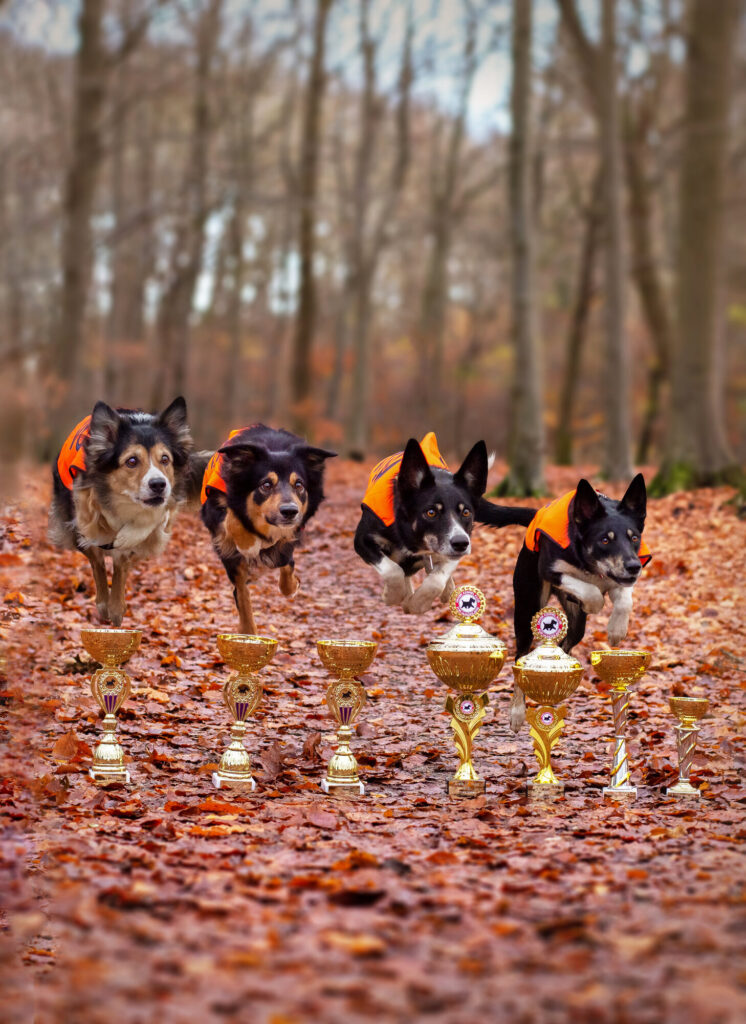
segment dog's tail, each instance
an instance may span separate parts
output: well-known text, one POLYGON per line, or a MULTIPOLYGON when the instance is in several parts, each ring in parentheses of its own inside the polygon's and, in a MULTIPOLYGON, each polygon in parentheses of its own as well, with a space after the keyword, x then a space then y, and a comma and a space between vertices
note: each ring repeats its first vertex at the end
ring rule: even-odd
POLYGON ((200 451, 190 453, 185 471, 184 481, 186 502, 190 507, 199 505, 204 474, 208 463, 213 455, 213 451, 200 451))
POLYGON ((478 502, 475 512, 475 518, 476 522, 499 528, 510 525, 528 526, 536 514, 537 509, 524 507, 513 507, 495 504, 482 497, 478 502))

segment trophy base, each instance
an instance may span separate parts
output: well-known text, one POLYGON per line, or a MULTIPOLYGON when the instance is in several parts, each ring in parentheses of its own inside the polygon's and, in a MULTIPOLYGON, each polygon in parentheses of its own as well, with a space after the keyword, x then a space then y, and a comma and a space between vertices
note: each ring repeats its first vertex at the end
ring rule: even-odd
POLYGON ((365 791, 364 785, 361 781, 353 782, 338 782, 324 778, 320 783, 320 787, 326 794, 331 795, 345 797, 343 796, 355 797, 364 795, 365 791))
POLYGON ((256 781, 250 776, 244 779, 233 779, 224 777, 218 772, 212 772, 212 784, 216 789, 227 788, 239 790, 246 790, 253 792, 256 788, 256 781))
POLYGON ((447 792, 450 797, 463 798, 473 798, 482 795, 486 792, 486 782, 483 780, 466 780, 450 779, 447 785, 447 792))
POLYGON ((701 795, 700 791, 689 783, 678 783, 672 787, 668 787, 665 791, 665 795, 685 799, 700 799, 701 795))
POLYGON ((612 787, 604 787, 603 792, 604 799, 635 800, 637 796, 637 788, 633 786, 624 786, 612 787))
POLYGON ((560 782, 554 783, 541 783, 527 782, 527 794, 530 801, 553 801, 563 796, 565 789, 564 784, 560 782))
POLYGON ((129 784, 131 780, 129 769, 124 769, 120 771, 98 770, 92 767, 88 771, 89 778, 98 785, 105 785, 115 783, 129 784))

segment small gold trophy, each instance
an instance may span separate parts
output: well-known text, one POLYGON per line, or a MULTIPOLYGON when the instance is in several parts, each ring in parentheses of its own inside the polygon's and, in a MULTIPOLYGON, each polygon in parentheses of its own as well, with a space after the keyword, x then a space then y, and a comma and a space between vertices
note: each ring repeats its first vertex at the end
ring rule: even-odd
POLYGON ((116 713, 130 694, 131 686, 129 677, 119 666, 126 662, 138 648, 141 640, 141 632, 137 630, 110 628, 86 628, 81 631, 81 640, 88 653, 103 666, 95 672, 91 680, 91 691, 105 715, 103 723, 103 737, 95 750, 89 776, 97 785, 117 782, 130 783, 130 775, 124 764, 124 751, 115 738, 116 726, 116 713))
POLYGON ((377 647, 376 642, 332 639, 317 641, 317 650, 326 669, 339 677, 328 685, 325 700, 338 726, 337 736, 338 746, 329 763, 326 777, 320 783, 322 790, 328 794, 351 796, 363 795, 365 791, 364 785, 359 778, 357 761, 350 748, 351 728, 365 703, 366 697, 365 690, 355 676, 367 670, 374 658, 377 647))
POLYGON ((256 710, 263 696, 262 682, 256 673, 272 660, 277 647, 277 639, 241 634, 219 634, 217 638, 218 648, 223 659, 237 673, 223 685, 223 699, 234 720, 231 730, 231 743, 221 757, 219 770, 211 775, 213 784, 218 789, 224 786, 232 788, 255 790, 256 784, 251 774, 250 757, 243 744, 243 737, 246 731, 246 719, 256 710))
POLYGON ((614 722, 615 745, 611 769, 611 784, 602 790, 605 798, 635 800, 637 793, 636 787, 630 784, 630 774, 626 746, 626 733, 629 702, 628 697, 628 687, 643 676, 649 664, 650 656, 648 652, 631 650, 593 651, 590 656, 591 663, 601 679, 609 683, 612 689, 612 707, 614 722))
POLYGON ((544 607, 533 617, 531 626, 533 636, 538 645, 534 650, 520 658, 514 666, 514 680, 529 698, 541 706, 534 708, 526 707, 526 715, 540 769, 533 780, 527 784, 530 799, 553 799, 564 794, 564 784, 558 780, 551 766, 551 751, 558 741, 563 727, 566 707, 557 705, 576 690, 583 673, 581 664, 561 649, 559 644, 567 634, 568 622, 564 612, 552 607, 544 607))
POLYGON ((676 727, 679 764, 679 779, 675 785, 666 789, 666 795, 687 799, 691 798, 698 799, 701 795, 699 789, 691 785, 690 776, 699 729, 696 722, 703 717, 708 708, 709 702, 706 698, 698 698, 674 696, 669 698, 671 712, 680 720, 676 727))
POLYGON ((483 592, 470 584, 454 589, 450 601, 450 611, 459 622, 446 633, 431 642, 426 649, 430 666, 439 679, 456 692, 455 696, 448 694, 445 707, 452 717, 450 722, 460 766, 448 784, 448 795, 469 798, 485 793, 486 783, 479 776, 472 762, 473 742, 485 715, 488 702, 487 688, 498 675, 504 662, 506 650, 505 645, 478 625, 478 620, 483 616, 486 604, 483 592))

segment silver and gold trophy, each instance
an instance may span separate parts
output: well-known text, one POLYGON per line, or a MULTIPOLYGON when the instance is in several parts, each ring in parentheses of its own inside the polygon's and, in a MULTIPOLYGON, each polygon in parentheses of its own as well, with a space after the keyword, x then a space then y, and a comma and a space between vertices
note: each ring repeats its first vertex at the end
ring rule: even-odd
POLYGON ((515 681, 528 697, 540 706, 534 708, 526 707, 526 716, 539 765, 539 772, 527 786, 530 799, 553 799, 564 794, 564 784, 556 777, 551 764, 551 752, 558 741, 563 727, 566 708, 561 702, 575 692, 583 673, 583 668, 577 660, 563 651, 559 645, 567 634, 568 622, 564 612, 554 607, 545 607, 535 614, 531 624, 532 633, 537 645, 531 652, 518 659, 513 669, 515 681))
POLYGON ((590 656, 591 663, 601 679, 610 684, 614 725, 614 750, 611 768, 610 785, 603 789, 604 798, 634 800, 637 795, 637 788, 630 783, 630 774, 626 744, 627 719, 629 704, 628 690, 630 685, 640 679, 646 671, 650 660, 649 652, 634 650, 614 650, 592 652, 590 656))
POLYGON ((255 674, 270 662, 275 653, 278 643, 276 639, 244 634, 219 634, 217 638, 218 648, 223 659, 237 673, 223 685, 223 699, 233 718, 233 725, 231 729, 231 743, 222 755, 218 771, 212 774, 213 785, 217 788, 226 787, 254 791, 256 784, 251 773, 250 757, 244 746, 243 739, 246 729, 246 720, 258 707, 264 694, 261 679, 255 674))
POLYGON ((488 702, 487 688, 499 674, 505 659, 506 648, 504 643, 491 635, 477 623, 485 611, 486 602, 483 592, 470 584, 455 588, 450 599, 450 611, 459 622, 442 636, 432 641, 427 648, 427 655, 430 666, 439 679, 456 693, 447 695, 445 706, 450 715, 459 765, 455 775, 448 781, 448 795, 469 798, 485 793, 486 784, 479 776, 473 764, 473 742, 485 715, 488 702))
POLYGON ((81 631, 81 640, 86 650, 102 667, 95 672, 91 680, 91 692, 104 712, 103 737, 95 749, 89 776, 96 783, 102 785, 114 782, 130 783, 130 775, 124 764, 124 753, 115 736, 117 724, 116 713, 130 694, 131 686, 129 676, 120 668, 139 647, 142 633, 138 630, 111 628, 86 628, 81 631))
POLYGON ((365 703, 366 697, 364 687, 355 677, 368 669, 375 656, 377 644, 371 641, 327 639, 317 641, 317 649, 321 660, 328 671, 338 677, 328 685, 325 700, 337 724, 337 748, 329 763, 326 777, 319 783, 324 793, 342 796, 359 796, 364 794, 365 788, 359 777, 357 760, 349 747, 353 725, 365 703))
POLYGON ((666 789, 666 795, 686 799, 691 798, 698 799, 701 795, 699 790, 691 784, 690 777, 699 730, 696 722, 704 716, 709 706, 709 699, 678 696, 671 696, 668 703, 673 714, 680 720, 676 727, 679 764, 679 779, 675 785, 666 789))

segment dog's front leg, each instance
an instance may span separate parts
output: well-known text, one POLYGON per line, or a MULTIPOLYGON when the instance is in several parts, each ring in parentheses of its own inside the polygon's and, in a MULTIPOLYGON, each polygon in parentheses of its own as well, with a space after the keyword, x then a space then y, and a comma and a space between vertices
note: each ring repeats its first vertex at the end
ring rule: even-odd
POLYGON ((586 613, 598 613, 604 608, 604 595, 598 587, 591 583, 562 571, 558 585, 560 588, 578 601, 586 613))
POLYGON ((617 647, 626 636, 632 607, 632 587, 619 587, 611 588, 608 592, 613 606, 607 629, 608 642, 613 647, 617 647))
POLYGON ((386 555, 382 555, 379 561, 372 565, 383 579, 384 583, 382 598, 385 604, 391 606, 400 605, 411 592, 411 587, 408 583, 403 568, 386 555))
POLYGON ((250 635, 256 635, 256 628, 248 583, 248 567, 245 561, 242 561, 235 578, 235 596, 240 622, 240 633, 250 635))
POLYGON ((96 607, 100 619, 105 622, 110 621, 109 598, 109 589, 103 552, 98 547, 84 549, 84 553, 90 562, 93 573, 96 592, 96 607))
POLYGON ((300 577, 296 574, 294 564, 291 563, 280 567, 280 590, 284 597, 292 597, 297 593, 300 588, 300 577))
POLYGON ((525 721, 525 696, 521 687, 516 684, 514 684, 510 707, 510 727, 513 732, 518 732, 521 728, 525 721))
POLYGON ((126 608, 126 581, 131 562, 130 558, 115 556, 113 571, 109 606, 113 625, 119 627, 123 619, 126 608))
POLYGON ((439 564, 425 579, 419 588, 412 594, 406 598, 402 605, 404 611, 411 614, 422 614, 431 608, 434 602, 442 594, 459 563, 459 559, 453 559, 439 564))

